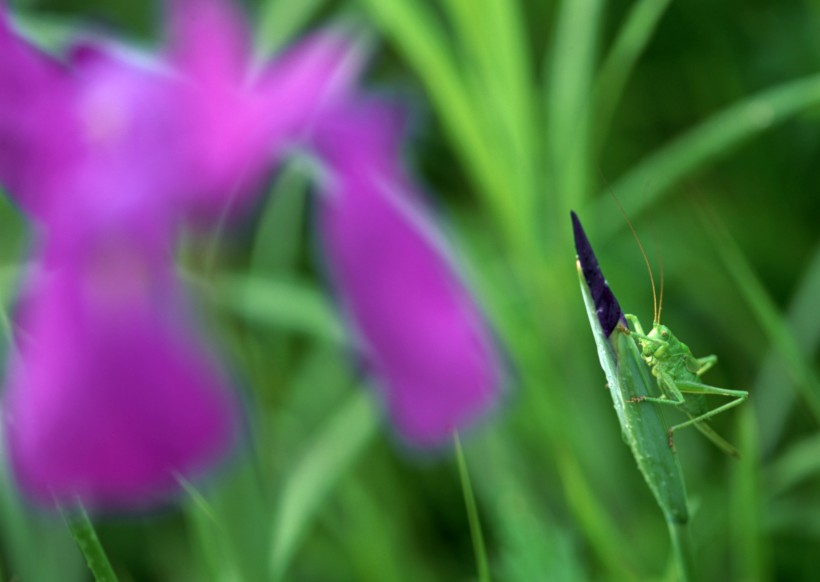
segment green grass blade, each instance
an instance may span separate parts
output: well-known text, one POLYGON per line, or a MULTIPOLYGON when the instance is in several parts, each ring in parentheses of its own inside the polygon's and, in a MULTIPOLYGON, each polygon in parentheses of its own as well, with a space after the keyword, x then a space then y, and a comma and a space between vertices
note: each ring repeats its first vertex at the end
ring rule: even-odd
POLYGON ((270 562, 271 576, 276 580, 282 579, 299 543, 325 498, 344 472, 348 469, 377 432, 379 417, 371 394, 359 388, 327 423, 297 464, 289 472, 277 505, 275 517, 270 562))
MULTIPOLYGON (((664 148, 648 157, 612 184, 612 190, 617 193, 627 213, 633 220, 644 210, 656 202, 672 187, 687 176, 729 152, 745 140, 749 139, 807 109, 820 103, 820 74, 785 83, 743 99, 713 116, 674 140, 664 148)), ((610 198, 603 192, 594 208, 593 222, 598 235, 606 239, 625 227, 625 221, 609 219, 612 211, 610 198)))
MULTIPOLYGON (((488 530, 495 533, 499 555, 498 564, 498 578, 512 582, 530 582, 534 580, 548 580, 558 582, 571 582, 587 579, 573 534, 564 528, 543 506, 543 482, 526 480, 528 460, 522 452, 521 442, 500 431, 496 431, 472 441, 481 452, 481 463, 474 465, 473 473, 479 494, 486 502, 490 523, 488 530)), ((616 555, 610 562, 603 560, 611 569, 613 578, 628 581, 636 578, 626 569, 623 555, 616 555)), ((606 516, 598 513, 597 522, 607 523, 606 516)), ((611 536, 618 536, 613 529, 611 536)), ((582 480, 583 487, 589 486, 582 480)))
POLYGON ((589 120, 588 113, 591 102, 592 88, 602 8, 601 0, 565 0, 560 4, 550 62, 549 85, 545 94, 545 103, 547 118, 547 139, 550 170, 554 176, 555 195, 563 202, 562 208, 575 207, 588 191, 592 165, 589 159, 589 120))
POLYGON ((820 435, 812 435, 793 444, 775 460, 771 466, 767 468, 766 474, 767 488, 769 493, 772 497, 782 495, 792 488, 805 481, 820 474, 820 435))
POLYGON ((464 454, 458 434, 456 432, 454 439, 455 456, 461 483, 475 555, 479 582, 490 582, 491 578, 488 559, 478 510, 464 454))
POLYGON ((595 96, 597 103, 593 130, 596 136, 597 150, 606 139, 614 114, 632 70, 651 39, 661 18, 672 0, 639 0, 633 4, 601 68, 595 83, 595 96))
POLYGON ((485 0, 486 21, 488 25, 487 34, 484 45, 491 49, 492 67, 485 74, 489 95, 495 95, 492 112, 496 120, 503 122, 504 132, 499 137, 505 143, 509 143, 507 173, 511 186, 507 195, 515 199, 517 204, 521 208, 520 217, 532 219, 536 210, 535 198, 539 193, 536 166, 540 157, 539 142, 537 131, 539 118, 536 111, 531 59, 526 49, 527 33, 522 21, 522 6, 520 2, 509 0, 485 0))
POLYGON ((465 165, 474 178, 479 192, 498 218, 504 231, 515 240, 518 236, 520 222, 516 216, 522 211, 509 191, 506 169, 492 146, 492 138, 482 131, 480 109, 475 106, 473 94, 468 89, 445 32, 425 3, 417 0, 360 0, 383 29, 389 34, 422 81, 450 140, 465 165))
MULTIPOLYGON (((765 357, 750 391, 755 395, 754 404, 758 411, 762 456, 766 456, 774 450, 788 427, 789 414, 793 409, 796 394, 786 366, 776 349, 772 348, 765 357)), ((790 304, 786 318, 788 328, 804 358, 808 359, 815 353, 820 345, 820 309, 817 309, 817 299, 820 295, 820 246, 818 246, 804 273, 790 304)))
POLYGON ((261 213, 259 224, 255 232, 250 263, 251 274, 260 275, 281 274, 292 271, 302 247, 302 237, 310 178, 303 164, 297 162, 286 165, 278 174, 276 182, 266 201, 261 213))
POLYGON ((491 58, 491 52, 487 37, 486 11, 483 5, 483 0, 445 0, 442 4, 458 37, 460 51, 468 66, 480 70, 488 68, 487 63, 491 58))
POLYGON ((694 554, 692 546, 691 535, 686 524, 676 523, 672 521, 667 521, 672 549, 672 555, 678 580, 682 582, 697 580, 695 573, 694 554))
POLYGON ((109 561, 106 553, 100 542, 93 525, 84 508, 80 505, 69 511, 61 508, 61 512, 71 534, 78 546, 96 582, 117 582, 118 579, 109 561))
POLYGON ((630 403, 631 398, 656 395, 656 391, 646 366, 640 357, 640 352, 632 337, 617 327, 608 339, 599 323, 594 303, 579 266, 579 275, 584 303, 597 347, 600 362, 606 376, 624 438, 631 449, 639 467, 663 512, 668 520, 683 523, 688 521, 685 487, 681 470, 676 455, 668 445, 667 430, 668 425, 659 406, 630 403))
POLYGON ((522 217, 533 217, 532 212, 524 212, 524 208, 533 209, 536 193, 537 127, 531 74, 532 64, 525 48, 527 34, 522 22, 521 7, 518 2, 507 0, 483 0, 476 2, 461 0, 448 0, 445 5, 460 42, 456 44, 459 54, 463 54, 465 81, 471 91, 471 98, 483 114, 473 121, 481 126, 482 132, 496 144, 495 153, 502 160, 508 183, 506 196, 516 199, 522 217))
POLYGON ((776 350, 788 365, 786 370, 796 383, 799 392, 815 419, 820 423, 820 379, 804 356, 800 345, 790 331, 773 300, 745 257, 737 243, 717 215, 703 208, 701 212, 701 217, 707 225, 707 231, 728 275, 733 281, 738 292, 746 302, 750 310, 776 350))
POLYGON ((185 480, 180 479, 180 483, 187 494, 189 502, 185 508, 185 513, 194 535, 195 544, 204 572, 199 573, 208 579, 217 582, 227 580, 241 580, 239 569, 236 565, 235 558, 230 551, 230 544, 217 512, 194 486, 185 480))
POLYGON ((694 564, 691 543, 687 528, 689 519, 686 490, 681 469, 676 454, 669 446, 667 432, 668 425, 658 405, 647 403, 638 404, 629 402, 631 398, 656 395, 649 372, 632 337, 617 327, 608 339, 599 323, 594 303, 579 266, 578 271, 583 299, 597 348, 600 362, 605 373, 621 427, 624 439, 630 448, 640 471, 668 522, 674 560, 682 580, 694 579, 694 564))
MULTIPOLYGON (((0 483, 0 539, 3 543, 3 558, 7 560, 4 565, 7 577, 2 580, 60 580, 60 582, 80 582, 88 579, 88 570, 83 562, 83 558, 67 530, 58 519, 55 523, 54 516, 36 515, 23 500, 6 487, 6 483, 0 483), (50 559, 42 559, 46 555, 50 559)), ((5 481, 3 476, 0 480, 5 481)))
POLYGON ((210 289, 210 295, 217 305, 255 324, 272 326, 277 329, 304 333, 322 340, 340 344, 346 343, 346 334, 343 325, 335 311, 326 298, 310 284, 294 280, 276 279, 237 275, 220 275, 214 279, 210 289))
POLYGON ((256 36, 257 42, 257 53, 263 57, 274 53, 290 41, 304 26, 325 4, 327 0, 300 0, 296 2, 289 0, 267 0, 261 5, 256 36))
POLYGON ((764 502, 762 492, 759 441, 759 432, 756 421, 754 407, 744 407, 740 410, 738 442, 743 454, 739 461, 732 464, 731 493, 728 498, 731 504, 730 523, 733 542, 731 546, 732 560, 734 564, 733 577, 742 580, 764 580, 771 579, 768 563, 769 551, 768 531, 764 523, 764 502))

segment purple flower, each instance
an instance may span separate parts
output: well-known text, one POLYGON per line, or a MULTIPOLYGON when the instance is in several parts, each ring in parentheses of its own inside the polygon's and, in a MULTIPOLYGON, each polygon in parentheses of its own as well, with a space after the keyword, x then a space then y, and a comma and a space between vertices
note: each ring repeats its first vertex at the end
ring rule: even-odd
POLYGON ((96 508, 144 506, 178 489, 177 477, 195 478, 223 455, 234 438, 237 405, 227 391, 224 375, 195 339, 169 265, 138 249, 125 232, 119 246, 110 238, 101 245, 90 246, 86 255, 54 266, 46 264, 28 280, 24 301, 17 317, 15 352, 10 364, 5 402, 6 432, 10 456, 19 483, 28 495, 46 504, 78 498, 96 508))
POLYGON ((289 146, 299 144, 325 105, 346 96, 359 73, 363 56, 346 37, 335 31, 324 31, 302 41, 265 66, 252 66, 251 58, 250 33, 243 21, 226 3, 218 0, 177 0, 172 2, 171 64, 185 76, 178 101, 182 130, 189 155, 187 172, 188 188, 195 199, 187 201, 187 206, 212 219, 232 204, 241 209, 261 177, 289 146))
POLYGON ((5 386, 3 416, 10 459, 20 484, 29 495, 47 504, 79 499, 93 507, 133 507, 152 503, 177 489, 178 479, 200 475, 227 451, 235 437, 238 406, 228 391, 225 375, 199 340, 173 267, 173 249, 180 226, 195 221, 206 226, 249 205, 265 175, 291 146, 313 146, 328 167, 320 209, 324 238, 334 278, 364 354, 382 388, 388 410, 404 440, 419 446, 436 446, 486 412, 498 398, 503 374, 491 338, 400 162, 400 126, 397 115, 383 105, 364 102, 352 89, 362 57, 344 36, 329 31, 310 37, 268 64, 253 65, 245 22, 225 0, 171 0, 170 46, 158 55, 138 54, 121 45, 98 40, 77 42, 61 63, 38 52, 12 30, 0 6, 0 182, 37 227, 36 266, 24 283, 5 386))
POLYGON ((222 1, 174 2, 173 43, 167 56, 137 54, 120 45, 96 41, 77 42, 62 64, 38 52, 16 34, 0 9, 0 181, 39 229, 35 251, 37 266, 24 285, 6 383, 3 416, 9 453, 18 481, 29 495, 47 504, 77 499, 93 507, 134 507, 154 502, 178 487, 178 478, 196 476, 226 453, 235 435, 237 405, 228 392, 224 374, 199 342, 173 271, 173 245, 180 226, 191 217, 211 222, 232 205, 243 206, 257 181, 289 144, 297 142, 320 108, 351 81, 353 54, 338 35, 326 34, 309 39, 255 74, 251 68, 241 20, 222 1))
POLYGON ((464 428, 488 410, 498 399, 502 383, 500 362, 482 318, 456 274, 443 242, 438 236, 418 196, 400 164, 400 124, 397 115, 379 104, 349 106, 328 116, 316 135, 319 152, 325 159, 329 175, 320 209, 325 246, 334 278, 365 355, 378 380, 390 415, 404 441, 416 446, 436 446, 448 442, 455 430, 464 428))

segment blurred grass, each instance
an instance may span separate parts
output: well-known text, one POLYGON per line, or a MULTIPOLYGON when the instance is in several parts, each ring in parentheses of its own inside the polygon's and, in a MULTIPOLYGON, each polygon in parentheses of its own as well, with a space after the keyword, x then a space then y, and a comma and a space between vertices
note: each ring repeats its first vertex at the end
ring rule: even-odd
MULTIPOLYGON (((570 206, 582 213, 613 288, 627 312, 648 313, 648 286, 642 260, 597 175, 615 176, 612 185, 645 240, 654 223, 666 270, 665 320, 696 354, 718 353, 713 384, 752 389, 749 403, 715 421, 727 435, 734 429, 744 458, 735 464, 694 434, 680 435, 678 447, 691 498, 698 569, 704 579, 811 579, 820 532, 817 401, 820 271, 818 244, 820 156, 820 69, 817 14, 792 3, 672 3, 667 0, 604 1, 404 0, 260 0, 248 5, 255 17, 257 55, 271 54, 310 27, 337 16, 357 19, 381 38, 372 63, 382 86, 393 85, 422 98, 423 141, 407 144, 474 285, 507 350, 514 378, 507 404, 497 416, 463 438, 483 526, 490 571, 499 580, 669 579, 666 527, 621 438, 578 295, 568 217, 570 206), (735 242, 699 227, 692 191, 704 193, 735 242)), ((159 519, 103 520, 100 535, 118 572, 159 579, 267 580, 273 570, 289 580, 379 580, 466 579, 476 576, 469 530, 453 458, 408 456, 381 434, 378 408, 360 384, 347 337, 317 262, 310 214, 310 174, 296 163, 281 171, 258 213, 224 239, 230 244, 194 288, 214 314, 214 328, 247 388, 248 444, 211 482, 193 484, 185 501, 159 519)), ((0 563, 3 575, 26 580, 83 580, 82 560, 60 522, 21 503, 6 471, 0 469, 0 563)), ((112 8, 95 0, 16 2, 25 9, 25 26, 52 50, 65 38, 66 25, 90 15, 111 18, 112 8)), ((8 308, 25 255, 26 237, 20 214, 4 201, 0 206, 1 292, 8 308)), ((112 21, 151 38, 158 36, 155 5, 135 5, 112 21)))

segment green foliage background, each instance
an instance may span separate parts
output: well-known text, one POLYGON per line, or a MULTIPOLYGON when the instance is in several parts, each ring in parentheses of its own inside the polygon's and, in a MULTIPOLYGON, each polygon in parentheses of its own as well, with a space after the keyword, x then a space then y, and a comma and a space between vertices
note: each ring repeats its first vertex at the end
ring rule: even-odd
MULTIPOLYGON (((671 579, 669 544, 663 519, 623 442, 578 292, 568 210, 575 209, 584 221, 605 273, 625 310, 651 321, 651 298, 645 265, 607 188, 617 193, 656 263, 662 253, 665 278, 663 319, 699 356, 716 352, 720 364, 706 376, 711 384, 750 390, 749 403, 715 420, 715 427, 744 451, 742 461, 731 461, 693 430, 676 438, 692 505, 697 568, 703 580, 812 579, 820 536, 820 381, 817 356, 820 337, 820 196, 820 3, 747 1, 459 0, 277 0, 248 4, 261 54, 273 51, 301 32, 338 19, 352 21, 373 40, 373 59, 365 84, 405 100, 416 116, 407 152, 508 352, 513 378, 504 408, 463 439, 494 578, 513 581, 671 579)), ((195 485, 174 506, 148 514, 98 519, 99 536, 122 580, 465 580, 477 577, 456 462, 449 456, 421 457, 398 446, 350 357, 349 344, 315 258, 306 175, 297 162, 280 173, 258 214, 223 238, 215 267, 204 269, 194 240, 184 254, 197 294, 248 391, 249 442, 210 482, 195 485)), ((60 518, 38 512, 19 500, 7 474, 0 472, 0 579, 81 581, 90 577, 60 518)), ((74 23, 94 21, 145 44, 162 35, 159 4, 31 0, 12 3, 31 31, 47 46, 56 46, 74 23)), ((3 296, 9 305, 28 237, 20 215, 4 200, 0 207, 3 296)))

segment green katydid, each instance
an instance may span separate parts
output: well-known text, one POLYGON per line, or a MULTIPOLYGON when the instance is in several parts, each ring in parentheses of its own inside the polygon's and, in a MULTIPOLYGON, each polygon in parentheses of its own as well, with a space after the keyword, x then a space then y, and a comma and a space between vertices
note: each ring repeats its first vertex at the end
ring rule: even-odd
POLYGON ((657 298, 652 270, 646 252, 630 222, 632 231, 648 268, 653 297, 653 325, 649 333, 645 332, 637 316, 627 313, 623 317, 635 327, 629 333, 637 340, 643 360, 648 364, 661 392, 661 397, 643 395, 630 398, 631 403, 650 402, 673 406, 685 413, 690 419, 669 428, 667 433, 669 446, 674 449, 674 431, 689 426, 694 426, 724 452, 735 457, 739 456, 738 451, 707 424, 708 419, 740 404, 748 398, 748 392, 712 386, 701 382, 701 376, 716 364, 718 356, 712 355, 700 358, 695 358, 689 347, 675 336, 668 327, 660 323, 663 295, 663 278, 661 273, 660 302, 657 298), (729 402, 710 410, 705 399, 706 394, 731 398, 729 402))
POLYGON ((630 402, 637 403, 645 401, 675 406, 689 417, 689 420, 670 427, 667 434, 670 447, 674 449, 673 432, 688 426, 694 426, 717 446, 727 453, 735 457, 739 456, 738 451, 710 427, 705 421, 716 415, 740 404, 748 397, 748 392, 743 390, 735 390, 712 386, 701 382, 699 377, 717 363, 717 357, 712 355, 696 359, 687 345, 682 342, 664 325, 660 323, 660 309, 658 309, 651 329, 648 334, 644 333, 641 323, 635 315, 625 314, 626 319, 636 328, 631 333, 637 340, 641 350, 641 355, 650 368, 662 393, 662 397, 641 396, 633 398, 630 402), (730 401, 714 409, 708 410, 705 395, 729 397, 730 401))

